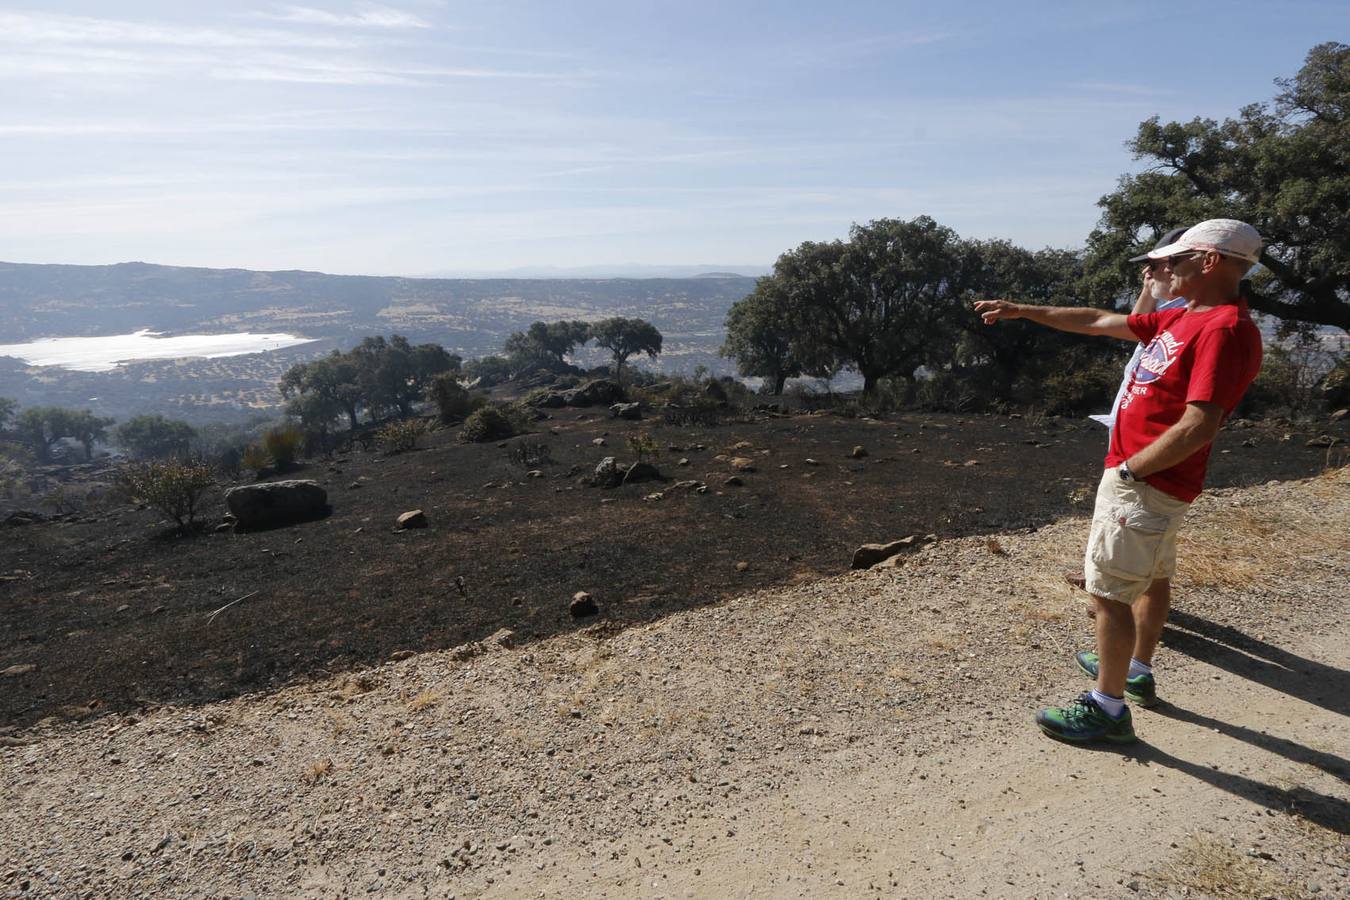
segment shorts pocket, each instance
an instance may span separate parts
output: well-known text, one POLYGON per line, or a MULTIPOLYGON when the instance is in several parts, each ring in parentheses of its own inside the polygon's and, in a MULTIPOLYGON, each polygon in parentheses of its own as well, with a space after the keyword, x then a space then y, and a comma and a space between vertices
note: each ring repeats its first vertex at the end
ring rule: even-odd
POLYGON ((1111 508, 1109 519, 1103 523, 1099 540, 1094 542, 1090 551, 1091 562, 1102 572, 1121 579, 1134 580, 1150 579, 1156 568, 1164 537, 1172 522, 1167 516, 1158 514, 1136 505, 1119 505, 1111 508))

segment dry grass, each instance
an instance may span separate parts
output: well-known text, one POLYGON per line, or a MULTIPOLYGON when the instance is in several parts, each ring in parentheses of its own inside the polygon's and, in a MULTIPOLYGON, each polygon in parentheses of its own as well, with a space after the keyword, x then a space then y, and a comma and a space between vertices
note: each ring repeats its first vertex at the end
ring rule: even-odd
POLYGON ((339 737, 346 732, 355 724, 355 720, 349 715, 339 710, 329 709, 322 710, 328 721, 329 727, 334 737, 339 737))
POLYGON ((407 708, 412 712, 420 712, 439 703, 444 698, 444 694, 440 691, 432 689, 422 691, 410 700, 407 704, 407 708))
POLYGON ((325 758, 310 764, 302 775, 303 780, 312 784, 317 782, 332 772, 334 764, 331 758, 325 758))
POLYGON ((1303 567, 1309 557, 1350 551, 1350 534, 1332 524, 1350 517, 1350 469, 1328 470, 1316 479, 1317 495, 1325 504, 1280 502, 1252 507, 1218 506, 1206 509, 1187 523, 1178 536, 1178 578, 1193 585, 1238 588, 1275 578, 1291 570, 1303 567))
POLYGON ((1218 898, 1242 898, 1291 897, 1300 895, 1299 887, 1250 858, 1212 838, 1193 837, 1179 850, 1176 859, 1150 874, 1160 884, 1188 890, 1202 896, 1218 898))

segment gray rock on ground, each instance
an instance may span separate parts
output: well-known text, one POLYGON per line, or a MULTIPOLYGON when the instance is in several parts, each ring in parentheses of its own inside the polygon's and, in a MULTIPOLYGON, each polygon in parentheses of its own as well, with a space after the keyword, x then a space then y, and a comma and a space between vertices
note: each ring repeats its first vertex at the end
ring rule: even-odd
POLYGON ((614 487, 621 483, 623 476, 619 471, 615 457, 609 456, 602 459, 597 465, 592 476, 592 484, 601 487, 614 487))
POLYGON ((230 512, 236 518, 238 529, 265 528, 322 518, 329 511, 327 493, 317 482, 310 480, 287 480, 234 487, 225 492, 225 500, 230 512))
POLYGON ((643 418, 641 410, 641 404, 637 402, 629 403, 616 403, 610 406, 610 414, 612 418, 617 418, 629 420, 640 420, 643 418))
POLYGON ((851 567, 856 570, 870 568, 888 560, 907 550, 916 549, 918 545, 916 536, 911 535, 896 541, 883 544, 877 543, 864 544, 857 549, 853 555, 851 567))
POLYGON ((399 515, 396 521, 396 527, 401 530, 414 529, 424 529, 428 527, 428 520, 423 510, 419 509, 408 511, 399 515))
POLYGON ((569 605, 569 613, 573 619, 577 619, 596 615, 600 612, 593 598, 588 592, 578 591, 573 597, 569 605))

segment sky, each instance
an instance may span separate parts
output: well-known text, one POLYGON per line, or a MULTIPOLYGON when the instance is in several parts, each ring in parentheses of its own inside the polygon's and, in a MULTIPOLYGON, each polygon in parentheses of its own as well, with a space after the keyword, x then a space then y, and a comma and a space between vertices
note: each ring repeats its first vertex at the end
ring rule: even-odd
POLYGON ((1080 247, 1098 217, 1096 202, 1125 173, 1140 170, 1124 146, 1142 119, 1223 118, 1278 92, 1273 79, 1294 75, 1315 43, 1350 40, 1350 2, 1176 3, 842 2, 418 0, 367 2, 48 2, 12 5, 0 2, 0 261, 97 264, 136 260, 166 264, 418 276, 651 266, 702 266, 760 271, 801 241, 845 238, 851 223, 929 215, 966 237, 1006 239, 1030 247, 1080 247))

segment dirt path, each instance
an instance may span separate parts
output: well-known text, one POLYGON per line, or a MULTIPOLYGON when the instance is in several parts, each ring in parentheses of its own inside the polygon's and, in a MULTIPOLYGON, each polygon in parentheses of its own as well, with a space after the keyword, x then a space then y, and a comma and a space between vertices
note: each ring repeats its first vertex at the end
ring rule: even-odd
POLYGON ((880 748, 844 753, 824 771, 802 771, 775 797, 722 812, 721 821, 674 829, 665 837, 634 835, 621 859, 563 858, 544 880, 509 882, 484 896, 819 897, 1098 897, 1166 894, 1173 887, 1225 884, 1230 896, 1348 896, 1350 732, 1346 718, 1346 671, 1350 669, 1350 628, 1342 626, 1302 640, 1311 657, 1293 669, 1246 654, 1236 672, 1202 662, 1167 682, 1174 702, 1137 716, 1146 743, 1119 750, 1087 751, 1046 741, 1028 723, 1027 704, 1014 697, 992 716, 971 708, 972 733, 917 759, 880 748), (1261 684, 1245 669, 1263 668, 1281 682, 1278 689, 1261 684), (1304 818, 1301 827, 1288 821, 1291 811, 1304 818))
POLYGON ((155 707, 78 724, 53 722, 0 737, 0 896, 770 897, 1333 897, 1350 895, 1350 629, 1345 589, 1350 583, 1350 469, 1311 480, 1213 492, 1196 503, 1181 551, 1177 607, 1157 662, 1164 707, 1136 714, 1141 743, 1113 751, 1068 747, 1043 738, 1030 722, 1035 708, 1087 688, 1070 655, 1090 639, 1081 601, 1057 577, 1078 558, 1086 524, 1074 518, 1038 530, 936 542, 901 565, 762 591, 624 629, 605 624, 532 642, 492 641, 421 654, 326 680, 204 705, 155 707))

